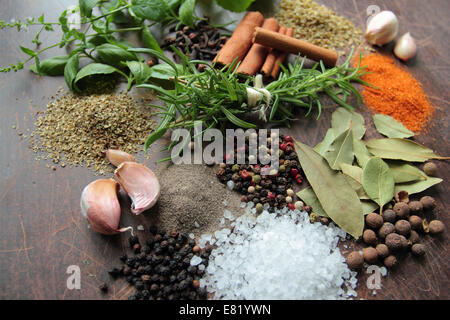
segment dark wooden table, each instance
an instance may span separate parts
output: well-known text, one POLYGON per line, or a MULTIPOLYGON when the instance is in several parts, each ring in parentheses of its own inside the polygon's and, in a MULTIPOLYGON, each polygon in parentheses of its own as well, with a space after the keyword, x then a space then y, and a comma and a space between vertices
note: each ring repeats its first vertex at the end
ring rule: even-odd
MULTIPOLYGON (((125 299, 131 290, 123 281, 111 282, 106 270, 118 263, 118 256, 127 249, 126 235, 105 237, 90 231, 80 214, 79 203, 82 188, 95 178, 93 173, 85 168, 58 168, 55 172, 45 167, 45 163, 34 160, 34 154, 12 126, 27 134, 26 128, 32 129, 36 111, 42 110, 60 86, 65 87, 63 78, 39 77, 26 70, 16 73, 0 74, 0 251, 0 299, 125 299), (66 284, 68 276, 66 270, 72 264, 81 268, 81 290, 68 290, 66 284), (108 295, 102 295, 97 288, 104 280, 112 284, 108 295)), ((370 0, 330 0, 325 3, 364 28, 367 7, 372 4, 394 11, 400 19, 400 34, 409 31, 418 41, 419 51, 417 57, 408 66, 410 72, 422 82, 426 93, 436 110, 434 117, 425 134, 418 135, 417 140, 443 155, 450 155, 449 138, 449 84, 450 61, 447 55, 450 51, 449 38, 450 2, 446 0, 421 1, 417 0, 388 1, 370 0)), ((375 297, 365 284, 367 275, 361 274, 358 289, 359 297, 371 299, 449 299, 449 238, 447 234, 442 239, 424 238, 430 250, 425 259, 419 261, 409 256, 402 259, 400 267, 382 279, 382 288, 375 297)), ((2 0, 0 4, 0 19, 22 18, 44 14, 49 21, 53 21, 64 8, 77 1, 2 0)), ((330 123, 331 112, 334 107, 331 103, 318 122, 312 117, 299 119, 292 128, 295 138, 313 145, 322 139, 330 123)), ((13 30, 1 30, 0 35, 0 65, 5 65, 25 56, 17 46, 23 44, 28 46, 35 32, 17 32, 13 30)), ((447 213, 449 183, 446 181, 426 192, 437 199, 436 215, 450 227, 450 220, 447 213)), ((439 176, 446 180, 450 178, 448 162, 439 162, 439 176)), ((125 223, 149 225, 144 215, 130 220, 128 215, 124 215, 125 223)), ((47 43, 56 39, 60 35, 47 33, 41 38, 47 43)), ((370 115, 363 106, 361 111, 370 124, 370 115)), ((153 167, 158 154, 145 163, 153 167)), ((369 136, 376 135, 372 126, 368 131, 369 136)), ((121 201, 128 207, 130 201, 123 197, 121 201)), ((392 50, 391 45, 383 50, 392 50)))

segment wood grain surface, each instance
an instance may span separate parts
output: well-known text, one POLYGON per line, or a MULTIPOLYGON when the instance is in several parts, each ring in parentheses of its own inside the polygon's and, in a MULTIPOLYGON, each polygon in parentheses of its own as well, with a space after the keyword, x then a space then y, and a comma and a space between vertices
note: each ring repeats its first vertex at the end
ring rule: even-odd
MULTIPOLYGON (((126 299, 132 290, 123 280, 112 282, 106 271, 119 263, 118 257, 127 250, 127 235, 105 237, 90 231, 80 214, 79 203, 82 188, 95 178, 94 174, 85 168, 59 168, 55 171, 48 169, 45 162, 35 160, 35 155, 28 147, 28 143, 12 129, 13 125, 26 134, 28 129, 32 129, 37 110, 43 110, 59 87, 66 87, 62 77, 39 77, 26 70, 15 73, 0 74, 0 285, 0 299, 126 299), (78 265, 81 270, 81 290, 68 290, 66 286, 67 277, 66 270, 69 265, 78 265), (101 294, 97 287, 106 280, 110 285, 109 294, 101 294)), ((395 1, 365 0, 331 0, 323 2, 364 29, 367 6, 374 5, 394 11, 400 19, 400 35, 408 31, 418 40, 418 56, 408 64, 409 71, 422 83, 426 93, 436 110, 433 120, 429 124, 426 132, 414 138, 442 155, 450 156, 449 137, 449 84, 450 61, 448 57, 450 50, 449 38, 450 2, 446 0, 399 0, 395 1)), ((425 237, 424 242, 430 249, 425 259, 417 260, 408 255, 401 259, 400 266, 382 280, 382 289, 378 290, 376 296, 366 286, 367 274, 359 275, 358 296, 365 299, 449 299, 449 233, 440 238, 425 237)), ((62 9, 78 1, 48 0, 0 0, 0 19, 24 18, 44 13, 48 21, 55 21, 62 9)), ((312 115, 306 119, 301 114, 290 132, 298 140, 314 145, 321 140, 330 124, 331 113, 335 106, 325 100, 326 110, 317 122, 312 115)), ((36 30, 27 31, 0 30, 0 66, 25 58, 18 45, 29 46, 36 30)), ((449 162, 437 162, 440 177, 446 181, 426 192, 437 199, 436 215, 449 227, 450 221, 447 212, 449 185, 449 162)), ((144 214, 133 219, 127 210, 123 216, 122 225, 149 225, 144 214)), ((44 45, 58 39, 60 35, 56 32, 43 34, 44 45)), ((268 5, 270 1, 257 1, 254 8, 274 9, 268 5)), ((367 122, 371 124, 370 113, 363 105, 360 110, 367 122)), ((159 154, 152 154, 152 158, 144 162, 154 168, 159 154)), ((129 207, 130 202, 123 193, 120 200, 124 207, 129 207)), ((372 124, 367 133, 368 138, 377 136, 372 124)), ((43 56, 48 57, 64 50, 55 50, 43 56)), ((382 50, 392 51, 392 44, 382 50)), ((350 246, 360 247, 358 243, 350 246)))

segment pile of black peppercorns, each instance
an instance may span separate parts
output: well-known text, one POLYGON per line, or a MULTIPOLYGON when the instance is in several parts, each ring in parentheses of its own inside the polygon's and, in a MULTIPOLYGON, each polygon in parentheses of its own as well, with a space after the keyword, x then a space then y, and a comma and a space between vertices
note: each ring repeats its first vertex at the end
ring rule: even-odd
MULTIPOLYGON (((193 29, 188 26, 183 27, 183 29, 175 32, 175 36, 168 36, 164 38, 164 43, 161 47, 167 50, 169 46, 173 46, 189 57, 190 60, 199 60, 212 61, 228 39, 228 37, 221 35, 220 29, 213 27, 215 26, 210 25, 208 19, 198 21, 193 29)), ((179 56, 174 53, 173 56, 176 62, 181 62, 179 56)), ((199 65, 199 69, 203 68, 203 65, 199 65)), ((175 30, 172 29, 169 31, 174 32, 175 30)))
MULTIPOLYGON (((296 209, 300 210, 304 209, 303 203, 297 200, 293 188, 294 183, 302 184, 302 171, 294 146, 292 137, 287 135, 268 134, 267 139, 267 152, 270 157, 272 139, 278 139, 279 147, 279 166, 278 170, 267 172, 263 176, 262 171, 270 166, 261 164, 258 157, 257 164, 249 164, 249 159, 252 155, 248 155, 249 145, 249 139, 246 139, 244 148, 246 152, 246 164, 231 164, 221 163, 215 174, 221 183, 227 184, 230 188, 230 183, 234 190, 242 194, 241 202, 251 202, 255 203, 257 209, 267 202, 270 205, 271 209, 276 208, 281 209, 287 206, 292 210, 296 209)), ((235 142, 234 159, 236 159, 237 147, 235 142)), ((229 155, 224 155, 226 160, 229 155)))
POLYGON ((419 243, 421 234, 428 233, 432 235, 439 235, 445 231, 445 226, 441 221, 433 219, 429 223, 424 215, 432 215, 432 212, 436 205, 435 200, 429 196, 424 196, 418 201, 409 201, 408 194, 404 191, 400 191, 395 198, 396 202, 392 208, 384 210, 381 215, 377 213, 371 213, 367 215, 365 221, 366 223, 362 238, 367 247, 362 250, 362 254, 358 251, 354 251, 349 254, 347 258, 347 264, 351 269, 356 270, 362 267, 364 262, 374 264, 381 260, 387 268, 394 268, 398 263, 397 256, 410 250, 414 256, 423 256, 427 250, 425 245, 419 243))
MULTIPOLYGON (((124 255, 119 258, 123 263, 123 267, 110 269, 109 273, 113 278, 124 277, 136 290, 134 294, 129 296, 129 300, 195 300, 206 299, 206 291, 200 287, 199 280, 204 275, 204 270, 200 270, 198 266, 190 266, 191 258, 195 255, 202 257, 202 266, 207 266, 211 248, 200 250, 193 239, 189 239, 187 235, 173 230, 169 233, 152 227, 149 236, 142 247, 137 236, 130 236, 129 242, 135 256, 124 255)), ((108 289, 105 283, 100 288, 104 293, 108 289)))

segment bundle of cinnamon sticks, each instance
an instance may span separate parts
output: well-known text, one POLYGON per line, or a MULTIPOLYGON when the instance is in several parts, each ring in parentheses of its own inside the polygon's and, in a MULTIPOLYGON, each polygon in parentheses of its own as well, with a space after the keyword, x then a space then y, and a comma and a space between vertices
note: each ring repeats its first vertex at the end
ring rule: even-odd
POLYGON ((229 65, 235 61, 241 62, 237 70, 238 74, 253 75, 260 73, 268 79, 272 80, 277 79, 280 71, 280 64, 284 63, 288 53, 301 54, 311 59, 318 61, 322 60, 326 65, 335 66, 338 57, 336 52, 293 38, 293 28, 280 27, 277 21, 273 18, 264 19, 263 15, 256 11, 247 13, 237 27, 230 38, 216 56, 214 60, 219 66, 224 66, 229 65))

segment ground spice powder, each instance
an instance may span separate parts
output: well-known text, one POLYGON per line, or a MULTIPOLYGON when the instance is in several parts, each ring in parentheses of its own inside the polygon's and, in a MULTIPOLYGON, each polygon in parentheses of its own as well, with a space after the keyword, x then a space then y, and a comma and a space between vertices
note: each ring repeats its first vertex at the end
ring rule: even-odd
POLYGON ((361 78, 365 81, 377 87, 375 88, 364 86, 362 93, 365 104, 375 112, 388 115, 401 122, 411 131, 418 132, 424 128, 428 120, 432 117, 434 110, 423 92, 421 83, 416 80, 410 73, 396 66, 394 59, 378 54, 369 54, 364 57, 361 62, 361 66, 366 66, 367 73, 361 78))

